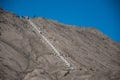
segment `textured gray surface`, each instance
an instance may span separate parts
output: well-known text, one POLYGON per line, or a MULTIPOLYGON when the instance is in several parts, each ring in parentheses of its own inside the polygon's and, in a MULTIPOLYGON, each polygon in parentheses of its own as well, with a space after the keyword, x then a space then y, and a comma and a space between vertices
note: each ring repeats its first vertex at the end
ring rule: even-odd
POLYGON ((67 61, 68 61, 74 65, 75 69, 71 71, 65 68, 65 65, 58 56, 54 55, 54 51, 48 46, 43 39, 38 37, 33 29, 27 20, 19 18, 19 17, 11 13, 1 10, 0 11, 0 80, 120 80, 120 44, 117 43, 113 41, 108 37, 103 34, 97 30, 92 28, 80 28, 73 26, 64 25, 57 22, 41 18, 39 18, 31 19, 31 21, 35 23, 36 26, 42 30, 42 34, 52 43, 61 54, 62 55, 66 57, 67 61))

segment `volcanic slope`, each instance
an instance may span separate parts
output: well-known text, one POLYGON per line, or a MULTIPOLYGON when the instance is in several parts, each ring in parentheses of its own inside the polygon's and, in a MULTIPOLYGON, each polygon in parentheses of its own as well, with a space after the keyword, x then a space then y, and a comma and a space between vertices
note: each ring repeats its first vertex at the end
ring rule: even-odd
POLYGON ((42 36, 38 36, 38 35, 33 27, 29 22, 28 19, 22 18, 12 13, 0 9, 0 80, 120 80, 120 44, 112 40, 108 37, 97 30, 93 28, 85 28, 67 25, 62 24, 52 20, 50 20, 43 18, 34 18, 30 19, 41 32, 40 34, 44 35, 49 42, 53 45, 60 54, 62 56, 70 63, 73 68, 72 70, 66 67, 65 63, 60 58, 55 52, 43 38, 42 36))

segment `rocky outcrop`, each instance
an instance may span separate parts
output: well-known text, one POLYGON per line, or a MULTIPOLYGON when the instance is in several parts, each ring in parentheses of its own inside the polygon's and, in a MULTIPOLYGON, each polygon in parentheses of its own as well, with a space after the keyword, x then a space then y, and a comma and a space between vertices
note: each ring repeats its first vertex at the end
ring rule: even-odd
POLYGON ((34 29, 30 24, 27 19, 21 18, 12 13, 4 11, 5 10, 0 9, 0 80, 119 80, 120 78, 120 44, 115 42, 108 37, 97 30, 93 28, 85 28, 65 25, 54 21, 43 18, 34 18, 30 20, 37 26, 38 30, 39 28, 42 32, 42 33, 52 44, 61 54, 70 63, 71 63, 74 68, 75 69, 71 70, 67 69, 64 63, 55 53, 51 48, 44 40, 42 37, 38 37, 38 35, 36 34, 34 29))

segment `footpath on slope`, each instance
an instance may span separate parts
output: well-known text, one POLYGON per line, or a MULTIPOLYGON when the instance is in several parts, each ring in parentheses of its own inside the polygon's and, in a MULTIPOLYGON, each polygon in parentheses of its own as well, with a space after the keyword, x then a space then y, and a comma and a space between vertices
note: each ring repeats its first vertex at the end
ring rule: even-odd
POLYGON ((73 70, 74 69, 72 65, 63 57, 60 53, 50 42, 42 33, 30 19, 28 20, 29 22, 35 30, 35 31, 38 36, 43 38, 49 46, 53 49, 56 54, 66 65, 66 67, 70 69, 71 70, 73 70))

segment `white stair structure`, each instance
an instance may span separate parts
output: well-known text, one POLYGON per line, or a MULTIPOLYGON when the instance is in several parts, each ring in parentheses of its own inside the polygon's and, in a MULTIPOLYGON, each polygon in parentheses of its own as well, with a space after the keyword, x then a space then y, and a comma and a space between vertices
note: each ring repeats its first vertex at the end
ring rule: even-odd
POLYGON ((35 30, 36 34, 40 37, 42 37, 49 46, 53 49, 55 53, 66 65, 66 67, 70 69, 71 70, 73 70, 74 69, 70 63, 61 55, 60 54, 60 53, 50 42, 42 33, 30 19, 28 20, 29 22, 35 30))

